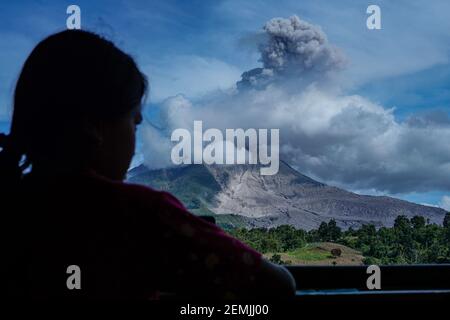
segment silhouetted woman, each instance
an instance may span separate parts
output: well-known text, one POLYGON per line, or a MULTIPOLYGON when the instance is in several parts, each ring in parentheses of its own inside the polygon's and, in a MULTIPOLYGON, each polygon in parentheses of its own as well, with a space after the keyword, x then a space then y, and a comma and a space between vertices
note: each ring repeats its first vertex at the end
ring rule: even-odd
POLYGON ((189 213, 179 201, 170 194, 123 182, 135 148, 135 129, 142 120, 141 105, 147 89, 147 81, 132 58, 110 42, 92 33, 84 31, 63 31, 47 38, 38 44, 26 61, 18 79, 14 95, 14 109, 10 133, 0 136, 0 179, 3 257, 7 266, 5 282, 9 296, 23 296, 35 298, 129 298, 138 299, 157 298, 161 292, 171 292, 187 296, 225 297, 288 296, 294 293, 294 281, 287 271, 262 259, 261 255, 211 224, 189 213), (76 266, 80 272, 75 271, 68 266, 76 266))

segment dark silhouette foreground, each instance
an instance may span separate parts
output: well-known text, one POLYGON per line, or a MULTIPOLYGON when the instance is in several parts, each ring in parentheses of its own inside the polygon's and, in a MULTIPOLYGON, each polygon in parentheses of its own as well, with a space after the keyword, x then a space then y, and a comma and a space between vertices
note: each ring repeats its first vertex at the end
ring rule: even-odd
POLYGON ((9 297, 50 298, 110 298, 157 299, 161 292, 172 292, 190 297, 286 297, 293 294, 295 284, 288 271, 264 260, 259 253, 226 234, 216 226, 189 213, 177 199, 167 193, 123 182, 134 151, 136 126, 142 121, 141 104, 147 90, 147 81, 132 58, 120 50, 112 43, 90 32, 72 30, 52 35, 38 44, 25 62, 16 86, 14 97, 14 110, 10 134, 0 136, 0 175, 2 251, 6 267, 4 279, 9 297), (66 271, 71 264, 81 268, 81 289, 69 290, 66 281, 69 276, 66 271))

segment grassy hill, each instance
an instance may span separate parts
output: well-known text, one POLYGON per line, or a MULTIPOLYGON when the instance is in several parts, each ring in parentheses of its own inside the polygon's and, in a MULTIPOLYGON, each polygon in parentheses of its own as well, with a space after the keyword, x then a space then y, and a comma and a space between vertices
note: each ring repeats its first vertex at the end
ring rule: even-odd
POLYGON ((317 243, 310 243, 305 246, 292 251, 279 253, 275 252, 269 252, 263 255, 268 259, 272 258, 274 254, 278 254, 283 262, 287 264, 298 265, 363 265, 363 260, 364 258, 360 252, 349 247, 339 244, 328 242, 321 242, 317 243), (340 249, 342 254, 338 257, 334 257, 331 253, 331 249, 340 249))

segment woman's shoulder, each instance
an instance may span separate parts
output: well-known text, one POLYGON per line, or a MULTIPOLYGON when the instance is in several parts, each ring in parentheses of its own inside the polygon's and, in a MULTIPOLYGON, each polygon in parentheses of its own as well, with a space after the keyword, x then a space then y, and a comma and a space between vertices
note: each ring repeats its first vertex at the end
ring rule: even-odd
MULTIPOLYGON (((202 239, 218 237, 222 240, 225 235, 223 231, 215 225, 193 214, 187 210, 180 200, 170 193, 165 191, 160 191, 148 186, 133 183, 108 180, 101 177, 96 177, 96 183, 106 184, 102 189, 109 188, 108 195, 120 200, 120 206, 125 209, 128 218, 143 227, 148 226, 150 222, 153 226, 157 225, 175 238, 193 234, 201 235, 202 239)), ((117 204, 117 201, 111 200, 117 204)))
POLYGON ((183 210, 186 210, 184 206, 181 201, 177 199, 174 195, 166 191, 157 190, 149 186, 126 182, 122 182, 119 187, 125 192, 133 199, 144 206, 149 203, 172 207, 183 210))
MULTIPOLYGON (((165 248, 169 248, 172 244, 177 251, 195 252, 200 256, 205 255, 204 259, 208 261, 219 256, 223 259, 227 260, 229 264, 238 265, 243 268, 242 263, 248 267, 255 267, 261 259, 261 254, 257 252, 242 242, 232 237, 217 226, 189 212, 177 198, 168 192, 156 190, 150 187, 132 183, 124 182, 109 182, 114 188, 118 190, 133 202, 133 208, 136 209, 138 205, 140 210, 133 210, 133 216, 139 227, 146 229, 151 225, 153 227, 157 226, 158 231, 162 231, 165 248), (153 222, 147 225, 146 222, 153 222)), ((147 237, 148 232, 142 232, 143 238, 147 237)))
POLYGON ((91 172, 90 177, 94 178, 95 183, 103 185, 103 189, 108 189, 112 197, 116 197, 122 199, 130 204, 130 206, 137 207, 144 209, 148 208, 157 209, 172 209, 182 211, 186 210, 183 204, 174 196, 170 193, 165 191, 157 190, 149 186, 123 181, 117 181, 111 180, 91 172))

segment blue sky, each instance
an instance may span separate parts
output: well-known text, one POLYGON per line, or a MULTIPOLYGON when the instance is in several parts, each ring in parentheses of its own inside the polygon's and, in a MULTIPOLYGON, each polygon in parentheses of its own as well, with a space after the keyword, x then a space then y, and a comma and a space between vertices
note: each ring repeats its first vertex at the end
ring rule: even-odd
MULTIPOLYGON (((340 77, 345 93, 360 95, 388 109, 394 107, 393 114, 399 123, 419 118, 450 126, 450 36, 449 1, 350 1, 313 0, 241 1, 230 0, 216 1, 194 1, 4 1, 0 2, 0 132, 7 129, 14 84, 23 62, 35 44, 45 36, 65 28, 67 5, 76 4, 81 8, 82 27, 105 35, 134 56, 150 80, 150 103, 159 104, 169 97, 181 93, 192 101, 198 101, 205 94, 219 89, 226 90, 238 81, 242 72, 260 66, 259 54, 253 37, 269 19, 276 17, 288 17, 294 14, 307 21, 320 26, 327 35, 329 42, 343 51, 350 62, 340 77), (382 30, 369 31, 366 27, 366 9, 369 4, 379 4, 382 14, 382 30)), ((438 183, 435 188, 402 191, 393 195, 409 200, 438 205, 445 195, 450 195, 450 189, 438 183)), ((360 190, 344 180, 336 183, 356 191, 360 190)), ((369 192, 370 187, 364 187, 361 192, 369 192)), ((450 149, 444 142, 442 148, 450 149)), ((375 194, 384 193, 378 189, 375 194)))

